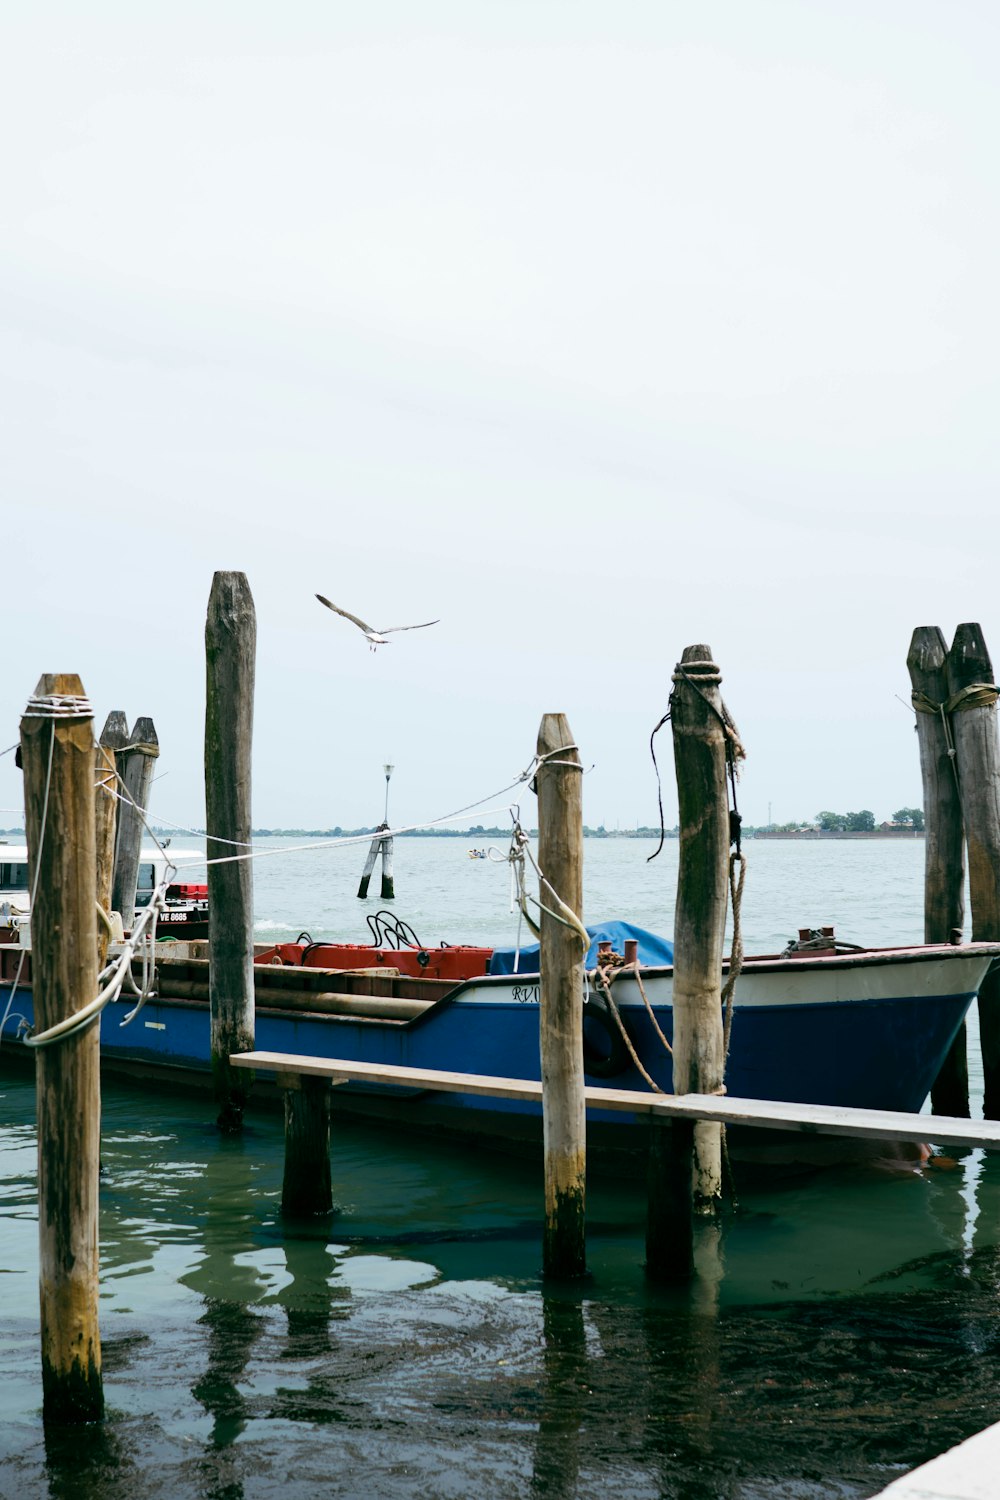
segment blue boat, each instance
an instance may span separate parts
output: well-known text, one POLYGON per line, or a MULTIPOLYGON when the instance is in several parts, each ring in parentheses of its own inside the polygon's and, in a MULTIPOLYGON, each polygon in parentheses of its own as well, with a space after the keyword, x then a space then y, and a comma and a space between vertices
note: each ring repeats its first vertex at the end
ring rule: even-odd
MULTIPOLYGON (((736 985, 726 1083, 733 1096, 918 1112, 982 982, 1000 955, 1000 945, 982 943, 843 951, 820 937, 796 951, 746 960, 736 985)), ((262 950, 255 965, 257 1050, 530 1079, 540 1078, 537 957, 476 947, 424 948, 403 940, 366 947, 303 941, 262 950)), ((623 924, 596 929, 590 969, 600 940, 607 944, 600 957, 612 976, 604 989, 591 976, 583 1010, 587 1082, 626 1089, 672 1088, 672 954, 668 943, 623 924)), ((155 991, 129 1025, 121 1021, 136 1006, 134 997, 109 1004, 101 1018, 102 1060, 108 1068, 188 1082, 210 1079, 208 965, 202 946, 177 944, 157 959, 155 991)), ((335 1090, 338 1103, 360 1111, 508 1139, 537 1132, 538 1107, 517 1101, 348 1084, 335 1090)), ((32 1021, 31 989, 24 976, 6 1015, 20 948, 0 946, 0 1056, 29 1051, 16 1038, 32 1021)), ((618 1133, 635 1118, 608 1113, 594 1120, 618 1133)))

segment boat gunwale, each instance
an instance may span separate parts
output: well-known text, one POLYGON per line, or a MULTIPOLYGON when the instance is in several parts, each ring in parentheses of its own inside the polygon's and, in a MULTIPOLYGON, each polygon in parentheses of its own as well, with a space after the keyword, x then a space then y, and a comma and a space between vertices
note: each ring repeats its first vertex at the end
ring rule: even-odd
MULTIPOLYGON (((911 948, 876 949, 803 958, 777 955, 745 959, 743 970, 760 974, 791 971, 795 973, 834 968, 844 971, 860 967, 883 967, 890 963, 918 963, 955 957, 1000 959, 1000 943, 974 942, 960 945, 944 944, 922 945, 911 948)), ((291 1009, 267 1001, 256 1006, 260 1011, 293 1018, 410 1029, 427 1023, 471 988, 506 988, 519 979, 538 986, 540 975, 534 974, 483 975, 459 981, 445 994, 432 1001, 422 1014, 403 1019, 291 1009)), ((207 1008, 208 1000, 176 996, 155 996, 156 1003, 207 1008)), ((342 976, 348 971, 289 965, 283 971, 331 977, 342 976)), ((642 976, 651 978, 672 977, 674 965, 659 966, 640 966, 642 976)), ((611 977, 629 977, 629 971, 620 970, 611 977)), ((726 974, 730 965, 726 962, 721 971, 726 974)), ((261 970, 267 970, 269 965, 258 965, 261 970)), ((849 1005, 866 1002, 846 1001, 849 1005)))

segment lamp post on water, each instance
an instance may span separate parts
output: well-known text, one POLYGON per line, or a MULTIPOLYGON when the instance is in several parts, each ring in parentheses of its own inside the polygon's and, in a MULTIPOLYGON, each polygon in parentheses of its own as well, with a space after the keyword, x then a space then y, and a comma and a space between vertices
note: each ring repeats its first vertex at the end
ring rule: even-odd
POLYGON ((387 763, 383 767, 386 785, 384 815, 383 823, 376 829, 368 853, 358 891, 358 899, 366 899, 370 881, 378 855, 382 860, 382 872, 381 893, 382 899, 394 899, 394 882, 392 870, 392 860, 393 840, 386 835, 389 826, 388 811, 389 781, 395 766, 387 763))

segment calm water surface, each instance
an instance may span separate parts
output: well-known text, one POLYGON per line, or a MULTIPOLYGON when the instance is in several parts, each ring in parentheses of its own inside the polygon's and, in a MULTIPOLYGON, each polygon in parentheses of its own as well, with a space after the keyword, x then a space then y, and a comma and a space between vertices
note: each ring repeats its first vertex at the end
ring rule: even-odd
MULTIPOLYGON (((539 1275, 541 1191, 536 1165, 355 1124, 337 1124, 333 1151, 336 1210, 330 1221, 292 1226, 280 1220, 281 1118, 257 1113, 239 1142, 219 1138, 205 1099, 107 1084, 104 1093, 102 1204, 102 1330, 108 1421, 84 1432, 42 1432, 38 1351, 34 1106, 31 1075, 8 1057, 0 1059, 0 1497, 198 1496, 222 1500, 276 1496, 659 1496, 697 1500, 871 1495, 902 1470, 1000 1417, 1000 1321, 997 1302, 1000 1165, 976 1153, 917 1172, 845 1171, 737 1182, 741 1207, 698 1247, 703 1276, 682 1293, 652 1290, 642 1273, 644 1197, 637 1186, 593 1177, 588 1187, 589 1281, 575 1289, 543 1289, 539 1275)), ((751 843, 743 922, 751 950, 775 950, 801 925, 834 924, 842 938, 873 944, 921 938, 922 842, 751 843)), ((464 841, 397 841, 395 907, 424 941, 514 941, 505 868, 467 859, 464 841)), ((363 937, 365 905, 354 898, 364 850, 311 851, 259 860, 255 875, 258 936, 363 937)), ((633 840, 587 842, 587 918, 617 915, 667 933, 671 929, 677 844, 650 866, 633 840)))

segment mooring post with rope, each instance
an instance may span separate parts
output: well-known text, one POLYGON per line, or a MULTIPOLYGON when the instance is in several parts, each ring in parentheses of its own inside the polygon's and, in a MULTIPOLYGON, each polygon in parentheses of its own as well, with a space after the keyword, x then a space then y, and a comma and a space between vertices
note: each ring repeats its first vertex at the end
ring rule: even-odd
MULTIPOLYGON (((213 578, 206 618, 206 670, 205 773, 207 830, 215 840, 249 849, 251 838, 251 761, 257 616, 245 573, 218 571, 213 578)), ((230 1055, 254 1049, 255 1023, 253 948, 253 878, 250 858, 226 859, 208 864, 209 938, 209 989, 212 1067, 220 1130, 239 1133, 252 1076, 230 1067, 230 1055)))
MULTIPOLYGON (((106 914, 113 909, 112 897, 117 821, 118 795, 116 753, 122 750, 128 739, 127 723, 123 711, 113 711, 108 716, 95 752, 95 860, 97 901, 106 914)), ((97 926, 98 972, 104 969, 109 940, 109 927, 102 921, 97 926)))
POLYGON ((140 717, 136 721, 126 744, 116 756, 121 759, 124 791, 119 810, 112 895, 112 908, 120 912, 126 931, 131 930, 135 919, 135 904, 145 816, 149 803, 149 793, 160 748, 152 718, 140 717))
MULTIPOLYGON (((102 1418, 104 1406, 98 1314, 98 1235, 100 1127, 99 1025, 96 1021, 36 1053, 41 1344, 44 1419, 56 1423, 90 1422, 102 1418)), ((76 674, 46 674, 41 678, 21 720, 20 731, 31 889, 32 965, 35 1029, 42 1031, 75 1015, 97 992, 94 746, 92 710, 76 674)))
MULTIPOLYGON (((709 1094, 722 1092, 725 1060, 721 978, 728 890, 730 831, 727 779, 728 743, 740 744, 719 696, 721 676, 707 644, 688 645, 672 678, 671 714, 679 811, 679 859, 674 937, 673 1024, 673 1091, 709 1094)), ((675 1121, 670 1141, 662 1139, 660 1125, 651 1131, 649 1215, 647 1225, 647 1268, 651 1275, 673 1280, 689 1274, 694 1266, 690 1216, 713 1217, 722 1203, 722 1141, 720 1125, 704 1121, 678 1131, 675 1121)))
POLYGON ((583 874, 582 766, 565 714, 547 712, 542 719, 537 739, 538 848, 540 920, 540 1041, 543 1108, 545 1219, 543 1238, 543 1273, 565 1279, 582 1276, 586 1270, 585 1220, 586 1128, 583 1034, 584 965, 588 939, 582 925, 583 874))
MULTIPOLYGON (((964 921, 965 864, 963 819, 951 725, 948 715, 948 649, 940 628, 925 626, 914 629, 907 658, 920 759, 925 825, 924 933, 925 943, 950 943, 961 937, 964 921)), ((964 1021, 931 1089, 932 1108, 935 1114, 966 1118, 970 1115, 966 1027, 964 1021)))
MULTIPOLYGON (((996 700, 998 695, 989 654, 980 624, 968 623, 958 625, 948 657, 949 712, 967 844, 973 941, 1000 941, 1000 741, 998 737, 996 700)), ((984 1117, 1000 1120, 1000 974, 990 974, 981 985, 978 1003, 984 1082, 984 1117)))

